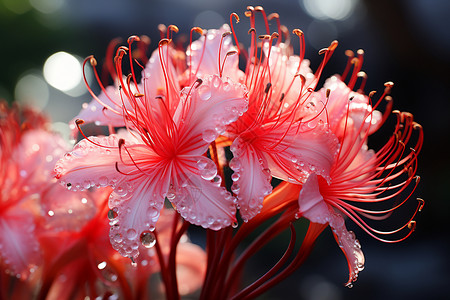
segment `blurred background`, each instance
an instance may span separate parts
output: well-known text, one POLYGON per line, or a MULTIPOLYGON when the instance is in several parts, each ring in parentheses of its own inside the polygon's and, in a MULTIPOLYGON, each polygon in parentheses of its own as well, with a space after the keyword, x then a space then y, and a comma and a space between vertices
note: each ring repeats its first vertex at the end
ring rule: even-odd
MULTIPOLYGON (((322 234, 311 256, 300 270, 261 299, 448 299, 450 277, 450 241, 447 229, 449 217, 450 157, 449 153, 450 107, 450 1, 444 0, 269 0, 263 1, 159 0, 0 0, 0 37, 1 41, 0 98, 32 104, 50 115, 57 129, 67 130, 64 124, 79 112, 83 103, 91 99, 81 79, 81 63, 86 56, 94 54, 101 63, 108 44, 113 38, 120 37, 125 41, 128 36, 146 34, 152 39, 150 50, 155 48, 159 39, 158 24, 176 24, 180 29, 180 33, 188 34, 191 27, 217 28, 229 20, 229 14, 236 11, 243 21, 236 26, 241 42, 248 46, 245 40, 249 26, 244 14, 247 5, 263 5, 267 13, 278 12, 282 23, 290 29, 299 28, 304 31, 306 40, 306 57, 311 60, 313 70, 320 64, 321 58, 316 52, 336 38, 340 45, 325 70, 325 77, 343 71, 346 61, 344 50, 365 49, 364 70, 368 75, 366 91, 376 90, 382 93, 384 81, 393 81, 395 85, 392 91, 395 109, 412 112, 416 121, 423 125, 425 133, 425 144, 419 160, 419 174, 422 180, 415 195, 426 200, 424 209, 417 219, 417 229, 411 238, 399 244, 385 244, 368 237, 362 230, 352 227, 361 243, 366 257, 366 266, 352 290, 342 286, 347 279, 347 263, 328 229, 322 234)), ((267 270, 265 257, 272 256, 277 260, 284 250, 274 246, 267 249, 253 260, 247 276, 251 279, 267 270)), ((277 243, 287 247, 287 235, 277 243)))

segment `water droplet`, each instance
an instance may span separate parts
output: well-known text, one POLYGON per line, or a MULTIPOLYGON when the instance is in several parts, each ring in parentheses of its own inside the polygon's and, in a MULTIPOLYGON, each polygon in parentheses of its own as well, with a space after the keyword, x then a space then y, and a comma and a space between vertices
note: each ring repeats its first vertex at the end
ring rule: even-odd
POLYGON ((104 176, 101 176, 99 179, 99 184, 103 187, 107 185, 108 183, 108 178, 104 176))
POLYGON ((206 129, 208 130, 203 131, 202 136, 203 140, 209 143, 213 142, 216 138, 217 134, 215 130, 210 129, 206 129))
POLYGON ((145 231, 141 234, 140 239, 140 240, 143 246, 147 248, 151 248, 152 247, 156 244, 156 240, 155 235, 151 232, 149 231, 145 231))
POLYGON ((240 170, 242 166, 240 160, 236 158, 233 158, 230 162, 229 164, 230 168, 236 172, 240 170))
POLYGON ((197 90, 199 94, 200 99, 204 101, 206 101, 210 99, 211 97, 211 91, 210 87, 206 85, 201 85, 197 90))
POLYGON ((232 227, 235 228, 239 227, 238 226, 238 222, 236 221, 232 223, 232 227))
POLYGON ((120 243, 124 240, 123 239, 121 234, 115 234, 113 238, 114 241, 118 243, 120 243))
POLYGON ((132 227, 131 229, 128 229, 126 233, 127 237, 127 239, 132 240, 136 239, 137 238, 137 234, 136 229, 135 231, 132 227))
POLYGON ((109 220, 113 220, 114 219, 118 216, 117 212, 112 209, 110 209, 107 214, 109 220))
POLYGON ((221 83, 221 79, 217 76, 214 76, 213 80, 212 81, 213 86, 216 88, 218 88, 219 87, 221 83))
POLYGON ((236 172, 232 174, 231 177, 232 181, 238 181, 240 177, 239 173, 236 172))
POLYGON ((46 213, 50 216, 54 216, 55 212, 54 214, 54 211, 50 210, 46 213))
POLYGON ((234 183, 231 188, 231 190, 234 194, 238 194, 240 190, 240 185, 235 183, 234 183))
POLYGON ((205 157, 201 157, 197 162, 201 177, 206 180, 212 180, 217 174, 217 168, 213 161, 205 157))
POLYGON ((160 214, 159 210, 155 207, 149 207, 147 210, 147 214, 148 218, 152 220, 153 221, 158 218, 160 214))

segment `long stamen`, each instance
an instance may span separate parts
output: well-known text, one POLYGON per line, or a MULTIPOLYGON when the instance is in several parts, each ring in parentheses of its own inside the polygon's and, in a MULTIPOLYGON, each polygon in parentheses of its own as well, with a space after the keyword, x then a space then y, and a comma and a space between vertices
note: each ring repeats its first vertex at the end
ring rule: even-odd
POLYGON ((232 20, 233 16, 235 19, 237 24, 238 23, 240 22, 240 18, 239 17, 236 13, 232 13, 230 16, 230 25, 233 36, 236 44, 238 55, 240 54, 240 48, 238 40, 235 32, 234 27, 232 20))
MULTIPOLYGON (((190 32, 190 39, 189 46, 188 50, 192 52, 192 42, 193 32, 196 32, 201 35, 204 35, 204 30, 199 27, 193 27, 190 32)), ((189 83, 191 82, 192 70, 192 53, 190 53, 189 60, 189 83)), ((203 45, 202 54, 200 60, 200 64, 203 57, 204 52, 205 48, 205 45, 203 45)), ((206 42, 206 36, 205 38, 205 44, 206 42)), ((196 73, 198 70, 197 68, 197 70, 196 73)))

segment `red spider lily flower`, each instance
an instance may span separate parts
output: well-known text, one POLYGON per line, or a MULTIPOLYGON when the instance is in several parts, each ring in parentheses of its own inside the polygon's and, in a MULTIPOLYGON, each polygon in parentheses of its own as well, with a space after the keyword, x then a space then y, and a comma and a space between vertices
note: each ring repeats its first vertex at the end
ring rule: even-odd
MULTIPOLYGON (((346 229, 343 216, 348 217, 370 235, 379 240, 386 242, 396 242, 401 241, 408 237, 414 229, 415 223, 414 218, 416 214, 422 207, 422 200, 410 219, 396 229, 387 231, 374 228, 368 220, 385 220, 395 211, 408 202, 419 181, 417 174, 417 156, 422 146, 423 140, 423 133, 420 125, 414 122, 411 114, 395 111, 397 118, 397 123, 392 136, 383 148, 376 152, 367 148, 367 137, 377 129, 390 111, 390 104, 384 117, 370 105, 370 99, 360 93, 353 93, 357 97, 368 100, 358 102, 354 107, 351 103, 353 98, 347 98, 351 93, 345 92, 341 98, 335 99, 343 103, 331 103, 336 106, 328 111, 336 111, 338 106, 344 107, 347 111, 340 120, 334 115, 331 123, 333 129, 337 131, 341 141, 339 151, 332 165, 330 173, 331 181, 327 182, 324 178, 313 173, 308 178, 299 194, 299 215, 307 218, 312 222, 323 224, 329 224, 339 245, 347 258, 349 269, 348 287, 357 279, 359 273, 364 267, 365 259, 359 243, 354 234, 346 229), (411 147, 412 134, 415 129, 419 132, 416 144, 411 147), (387 239, 381 236, 400 234, 404 231, 408 232, 399 238, 387 239), (404 192, 407 196, 400 200, 396 200, 404 192)), ((380 99, 384 99, 392 84, 388 82, 385 92, 380 99)), ((332 78, 337 84, 342 86, 342 82, 332 78)), ((390 103, 390 96, 386 97, 390 103)))
POLYGON ((254 9, 250 7, 246 15, 250 17, 251 28, 249 32, 252 38, 243 82, 249 88, 249 109, 239 120, 228 127, 227 134, 233 141, 231 148, 234 157, 229 164, 234 172, 232 190, 237 196, 241 216, 246 220, 252 218, 261 210, 264 196, 270 194, 272 187, 270 183, 271 176, 300 184, 305 181, 309 173, 316 172, 329 179, 330 166, 337 151, 338 143, 333 133, 329 131, 326 125, 316 120, 320 112, 312 111, 307 102, 314 89, 323 67, 333 52, 337 44, 335 42, 327 49, 323 51, 324 59, 316 74, 312 74, 309 68, 309 62, 303 60, 304 52, 303 34, 298 29, 293 32, 300 37, 301 52, 299 56, 291 55, 289 46, 280 40, 284 34, 279 25, 279 33, 269 34, 266 13, 259 7, 254 9), (255 15, 258 11, 262 12, 267 26, 267 34, 257 37, 255 28, 255 15), (272 44, 276 38, 279 38, 276 44, 272 44), (258 38, 262 44, 258 48, 258 38))
POLYGON ((116 59, 117 77, 120 83, 120 90, 123 100, 120 108, 127 130, 125 134, 114 134, 107 137, 90 137, 79 142, 55 167, 56 177, 71 190, 83 190, 95 186, 111 186, 114 190, 109 199, 111 222, 110 239, 112 246, 124 256, 137 257, 139 241, 147 232, 153 231, 166 197, 172 203, 183 217, 191 223, 216 230, 229 225, 235 221, 235 209, 234 198, 220 185, 221 179, 217 174, 217 168, 213 161, 204 156, 211 142, 224 131, 225 126, 236 120, 247 108, 246 90, 244 86, 217 76, 206 76, 180 91, 176 90, 177 84, 169 74, 170 47, 169 40, 165 39, 160 42, 158 51, 161 70, 155 73, 150 72, 143 77, 142 88, 137 85, 133 71, 125 83, 122 77, 122 59, 125 53, 124 48, 119 48, 116 59), (132 92, 131 86, 137 89, 137 93, 132 92), (160 81, 151 81, 153 77, 160 81), (162 73, 163 78, 157 77, 162 73))

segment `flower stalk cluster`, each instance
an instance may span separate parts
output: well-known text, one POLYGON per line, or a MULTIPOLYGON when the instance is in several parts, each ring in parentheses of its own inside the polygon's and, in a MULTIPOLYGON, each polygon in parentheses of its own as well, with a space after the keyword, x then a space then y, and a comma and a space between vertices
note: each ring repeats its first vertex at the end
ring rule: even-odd
POLYGON ((33 130, 21 125, 16 110, 1 106, 1 170, 0 253, 3 268, 20 279, 11 282, 2 272, 2 286, 14 286, 10 294, 30 293, 41 299, 91 297, 141 299, 162 292, 170 300, 197 291, 199 299, 252 299, 265 292, 297 270, 308 256, 321 232, 329 226, 348 261, 349 275, 346 285, 351 286, 364 266, 365 258, 355 234, 346 228, 346 222, 353 222, 369 235, 383 242, 400 242, 414 232, 416 214, 423 208, 423 199, 393 230, 383 224, 398 221, 396 211, 408 210, 418 183, 417 158, 423 143, 423 130, 410 113, 392 110, 391 82, 386 83, 382 96, 364 92, 367 76, 362 70, 364 52, 347 51, 348 63, 342 75, 332 76, 318 89, 322 72, 338 46, 337 40, 321 51, 322 61, 314 72, 305 56, 304 33, 297 28, 290 32, 280 23, 278 14, 267 15, 263 7, 248 7, 250 47, 246 50, 239 42, 234 28, 241 19, 234 13, 230 15, 230 22, 219 29, 192 28, 186 52, 173 42, 179 30, 176 26, 160 26, 161 40, 149 59, 144 55, 150 39, 131 35, 124 47, 113 41, 108 49, 106 68, 114 83, 108 86, 97 71, 97 60, 92 56, 87 57, 82 68, 92 67, 101 90, 99 96, 87 85, 93 98, 71 122, 74 136, 80 132, 82 139, 71 149, 39 122, 33 130), (281 258, 264 274, 246 287, 240 285, 247 260, 286 229, 291 237, 281 258), (377 150, 369 148, 368 140, 385 123, 394 129, 384 145, 377 150), (204 250, 189 241, 188 230, 192 225, 205 228, 206 246, 204 250), (89 136, 84 128, 86 122, 108 127, 109 136, 89 136), (294 226, 299 218, 310 220, 308 230, 301 239, 294 226), (21 234, 10 229, 20 220, 27 220, 21 234), (264 20, 263 35, 255 28, 258 16, 264 20), (292 43, 298 39, 300 52, 295 55, 292 43), (155 274, 160 274, 158 285, 151 284, 155 274), (272 33, 270 21, 277 27, 272 33))

